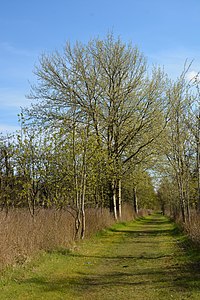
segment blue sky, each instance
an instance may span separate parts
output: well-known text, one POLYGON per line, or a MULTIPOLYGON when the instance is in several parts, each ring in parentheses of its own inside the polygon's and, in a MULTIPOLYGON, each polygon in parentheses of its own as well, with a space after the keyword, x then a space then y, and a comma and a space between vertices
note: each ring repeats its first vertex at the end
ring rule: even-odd
POLYGON ((191 70, 191 75, 200 70, 200 0, 75 0, 36 0, 32 1, 22 0, 1 0, 0 19, 0 133, 12 132, 19 128, 17 115, 20 111, 20 108, 31 104, 25 97, 30 91, 30 82, 34 81, 33 69, 42 53, 50 53, 56 50, 61 50, 68 39, 73 43, 77 40, 87 43, 90 38, 98 36, 105 37, 108 31, 112 31, 116 36, 120 35, 123 42, 131 42, 139 47, 148 60, 149 64, 155 63, 164 66, 169 75, 174 78, 180 74, 186 59, 194 60, 191 70))

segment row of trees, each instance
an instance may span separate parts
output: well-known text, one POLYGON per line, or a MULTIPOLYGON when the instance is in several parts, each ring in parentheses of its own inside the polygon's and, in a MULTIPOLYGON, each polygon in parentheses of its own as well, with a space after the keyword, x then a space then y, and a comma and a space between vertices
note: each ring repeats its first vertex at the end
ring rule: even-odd
POLYGON ((165 131, 165 144, 163 154, 162 165, 158 168, 162 178, 158 192, 159 199, 164 210, 166 208, 170 208, 172 214, 175 216, 180 212, 183 222, 190 221, 190 215, 191 209, 195 209, 200 212, 200 126, 199 77, 198 73, 189 83, 186 79, 185 80, 188 68, 185 68, 185 70, 175 83, 173 83, 169 93, 171 108, 169 116, 169 121, 165 131))
MULTIPOLYGON (((76 236, 84 236, 85 221, 84 217, 85 207, 108 207, 114 214, 112 203, 112 195, 110 195, 110 175, 113 171, 110 166, 106 164, 105 154, 98 150, 93 136, 92 135, 87 143, 87 162, 84 155, 86 155, 85 144, 85 136, 83 132, 77 133, 75 138, 73 132, 63 139, 63 135, 58 132, 54 133, 37 131, 24 128, 18 135, 2 138, 0 146, 1 161, 0 192, 0 206, 8 211, 10 208, 27 207, 34 218, 39 208, 48 208, 67 209, 73 214, 77 231, 76 236)), ((133 201, 135 198, 135 211, 138 212, 137 197, 135 192, 137 187, 137 194, 140 200, 140 207, 148 207, 153 208, 153 205, 149 203, 149 196, 155 201, 155 194, 149 174, 142 168, 137 167, 126 172, 121 180, 122 188, 122 198, 133 205, 133 201)))
MULTIPOLYGON (((77 235, 84 237, 85 223, 85 206, 106 206, 110 208, 116 220, 122 216, 122 202, 131 200, 137 213, 139 197, 140 206, 154 207, 156 199, 150 174, 160 173, 162 177, 158 194, 161 204, 165 206, 167 193, 163 192, 167 184, 176 188, 177 197, 172 195, 173 209, 180 210, 184 221, 191 206, 197 199, 191 201, 191 186, 199 182, 199 151, 194 151, 195 144, 199 150, 199 121, 198 108, 197 93, 193 94, 185 78, 185 71, 176 82, 170 81, 162 69, 156 68, 149 69, 145 58, 136 47, 122 43, 122 41, 109 34, 104 40, 95 39, 84 45, 77 42, 73 47, 68 42, 62 53, 57 52, 51 55, 43 55, 35 71, 37 82, 31 89, 30 97, 34 102, 31 107, 23 109, 20 117, 22 130, 12 138, 1 139, 1 179, 1 205, 7 207, 28 205, 33 216, 38 205, 43 206, 69 207, 76 220, 77 235), (198 174, 198 180, 194 180, 198 174)), ((200 183, 197 189, 192 196, 197 197, 200 183)))

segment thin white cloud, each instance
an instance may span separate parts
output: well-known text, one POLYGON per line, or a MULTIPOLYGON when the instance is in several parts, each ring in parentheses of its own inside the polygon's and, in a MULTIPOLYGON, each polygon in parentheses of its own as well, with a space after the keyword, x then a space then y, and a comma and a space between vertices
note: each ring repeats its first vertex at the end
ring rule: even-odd
POLYGON ((10 134, 15 132, 20 129, 20 125, 17 126, 16 124, 16 126, 14 125, 0 124, 0 133, 2 133, 4 135, 10 134))
POLYGON ((193 70, 189 71, 186 75, 186 79, 189 81, 193 81, 192 82, 196 81, 200 82, 200 76, 199 72, 193 70))
POLYGON ((167 49, 169 50, 162 51, 148 55, 150 62, 155 63, 159 65, 164 66, 165 71, 167 72, 172 79, 175 79, 181 75, 181 74, 184 70, 185 64, 187 69, 191 63, 191 65, 188 71, 189 76, 188 79, 195 74, 196 75, 200 69, 200 52, 191 51, 190 49, 167 49), (193 71, 196 70, 198 71, 193 71))
POLYGON ((1 42, 0 45, 0 51, 1 51, 14 55, 21 56, 32 57, 36 55, 36 53, 34 51, 26 49, 21 48, 14 46, 11 44, 7 42, 1 42))
POLYGON ((18 108, 26 106, 28 106, 31 104, 30 100, 27 99, 22 91, 14 90, 3 88, 1 89, 0 90, 0 108, 10 108, 10 107, 14 108, 18 108))
POLYGON ((0 42, 0 80, 1 86, 5 86, 5 84, 13 85, 14 83, 19 85, 27 86, 27 81, 33 79, 33 71, 36 60, 37 62, 38 53, 34 52, 34 51, 23 48, 20 48, 12 45, 6 42, 0 42))
POLYGON ((21 111, 21 107, 25 107, 30 106, 31 102, 31 101, 26 98, 23 92, 23 91, 11 89, 1 88, 0 91, 0 132, 6 135, 14 132, 20 128, 18 124, 19 119, 18 115, 21 111))

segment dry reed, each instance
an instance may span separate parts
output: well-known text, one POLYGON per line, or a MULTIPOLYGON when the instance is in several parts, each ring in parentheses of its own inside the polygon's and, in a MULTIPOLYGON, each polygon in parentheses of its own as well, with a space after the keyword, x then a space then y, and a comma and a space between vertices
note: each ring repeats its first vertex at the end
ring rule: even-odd
MULTIPOLYGON (((70 248, 74 245, 75 227, 75 220, 70 211, 65 210, 47 209, 40 209, 33 220, 27 209, 12 209, 7 214, 3 211, 0 212, 0 269, 4 268, 5 266, 17 264, 22 264, 27 261, 37 253, 42 250, 44 251, 48 251, 59 248, 70 248)), ((108 209, 103 208, 101 209, 96 209, 90 208, 86 210, 86 237, 89 237, 99 231, 114 224, 114 220, 108 209)), ((122 221, 128 221, 134 219, 135 215, 132 208, 129 206, 125 206, 123 210, 122 221)))
POLYGON ((200 245, 200 214, 196 211, 192 211, 190 217, 190 221, 187 222, 183 225, 185 230, 187 234, 190 238, 191 240, 200 245))

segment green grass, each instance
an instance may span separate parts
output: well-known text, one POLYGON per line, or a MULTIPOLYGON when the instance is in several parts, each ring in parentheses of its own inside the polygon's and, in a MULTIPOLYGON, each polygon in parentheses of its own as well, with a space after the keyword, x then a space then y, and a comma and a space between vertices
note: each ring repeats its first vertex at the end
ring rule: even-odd
POLYGON ((54 299, 93 299, 97 300, 122 299, 156 299, 200 299, 200 251, 191 247, 186 238, 178 231, 176 226, 165 217, 160 215, 153 215, 145 218, 141 218, 136 221, 118 224, 107 230, 102 231, 91 239, 78 244, 77 248, 72 251, 67 251, 63 249, 42 255, 39 259, 24 266, 18 267, 5 273, 2 277, 0 288, 0 299, 54 299))

